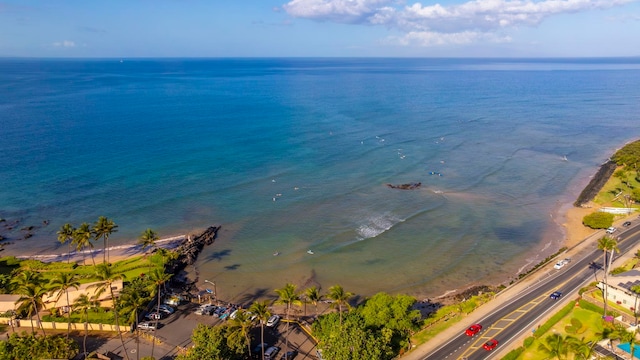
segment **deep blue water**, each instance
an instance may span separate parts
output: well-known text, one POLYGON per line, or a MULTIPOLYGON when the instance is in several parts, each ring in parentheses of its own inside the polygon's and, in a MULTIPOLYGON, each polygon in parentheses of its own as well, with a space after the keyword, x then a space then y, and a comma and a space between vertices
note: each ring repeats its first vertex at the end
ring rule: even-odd
POLYGON ((289 281, 305 287, 313 279, 325 288, 338 283, 361 295, 383 290, 438 294, 451 289, 508 278, 562 245, 556 210, 573 201, 588 179, 616 148, 637 138, 640 107, 640 59, 221 59, 199 60, 167 59, 50 60, 0 59, 0 218, 6 219, 0 234, 8 238, 5 253, 66 251, 56 243, 56 232, 63 223, 93 222, 102 214, 119 224, 119 232, 111 236, 111 244, 131 242, 148 226, 165 236, 195 231, 212 224, 222 224, 224 230, 215 246, 206 249, 198 263, 201 279, 214 279, 229 296, 258 289, 268 291, 289 281), (390 190, 385 183, 423 182, 419 191, 390 190), (23 241, 21 227, 36 225, 33 237, 23 241))

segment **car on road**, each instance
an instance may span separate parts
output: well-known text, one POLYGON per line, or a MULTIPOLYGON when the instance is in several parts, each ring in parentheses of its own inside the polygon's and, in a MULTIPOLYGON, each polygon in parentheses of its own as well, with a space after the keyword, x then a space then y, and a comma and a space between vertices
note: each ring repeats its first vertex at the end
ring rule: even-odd
POLYGON ((289 360, 296 359, 294 358, 298 355, 298 351, 296 350, 291 350, 282 355, 281 360, 289 360))
POLYGON ((561 298, 562 294, 560 291, 556 291, 554 292, 550 295, 550 299, 556 300, 561 298))
POLYGON ((617 229, 614 227, 609 227, 606 231, 606 233, 611 234, 613 234, 617 229))
POLYGON ((622 225, 624 226, 622 227, 627 227, 631 225, 631 222, 629 221, 624 222, 622 225))
POLYGON ((468 336, 473 336, 479 332, 482 328, 483 327, 479 324, 473 324, 475 325, 471 325, 467 330, 466 328, 465 334, 468 336))
POLYGON ((571 261, 569 258, 566 258, 559 261, 554 265, 554 269, 556 269, 558 270, 562 268, 571 261))
POLYGON ((280 316, 276 315, 272 315, 268 320, 266 324, 266 326, 272 328, 276 327, 280 320, 280 316))
POLYGON ((496 339, 492 339, 483 344, 483 348, 488 351, 490 351, 494 349, 498 345, 498 341, 496 339))
POLYGON ((141 330, 152 330, 150 331, 156 330, 156 328, 155 324, 151 322, 145 321, 146 322, 142 322, 137 325, 137 328, 141 330))

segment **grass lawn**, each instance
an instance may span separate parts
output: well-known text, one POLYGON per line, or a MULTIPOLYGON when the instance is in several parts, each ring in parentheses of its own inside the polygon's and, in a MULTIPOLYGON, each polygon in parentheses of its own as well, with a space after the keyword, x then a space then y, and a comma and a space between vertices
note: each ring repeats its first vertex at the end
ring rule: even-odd
MULTIPOLYGON (((619 207, 625 207, 624 200, 621 198, 614 198, 622 189, 626 195, 631 192, 628 186, 623 183, 621 179, 615 176, 612 176, 593 200, 596 203, 604 206, 619 207)), ((630 171, 625 181, 629 183, 632 188, 640 188, 640 184, 636 179, 638 173, 630 171)), ((617 168, 621 170, 621 167, 617 168)))
POLYGON ((600 314, 592 311, 576 307, 568 315, 563 318, 548 331, 539 338, 535 340, 531 346, 517 359, 522 360, 537 360, 545 358, 545 353, 538 351, 538 347, 544 340, 547 336, 556 333, 563 335, 570 335, 580 339, 584 338, 587 341, 597 341, 601 339, 595 334, 603 332, 603 321, 600 314), (577 328, 572 325, 572 319, 578 319, 582 326, 577 328))

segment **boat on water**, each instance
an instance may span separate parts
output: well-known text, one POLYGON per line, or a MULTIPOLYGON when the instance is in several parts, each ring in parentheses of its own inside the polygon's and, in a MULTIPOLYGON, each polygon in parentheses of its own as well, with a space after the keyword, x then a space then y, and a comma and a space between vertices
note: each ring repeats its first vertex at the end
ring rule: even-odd
POLYGON ((315 253, 313 251, 309 249, 307 252, 308 254, 312 255, 315 253))

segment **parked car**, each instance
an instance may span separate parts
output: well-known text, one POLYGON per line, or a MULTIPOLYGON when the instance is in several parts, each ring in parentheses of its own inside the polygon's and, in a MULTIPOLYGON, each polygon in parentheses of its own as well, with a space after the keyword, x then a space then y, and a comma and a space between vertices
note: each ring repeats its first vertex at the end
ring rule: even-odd
POLYGON ((561 298, 562 294, 560 291, 556 291, 554 292, 550 295, 550 299, 556 300, 561 298))
POLYGON ((159 309, 172 314, 173 313, 175 312, 175 309, 172 307, 168 305, 164 304, 160 304, 158 308, 160 308, 159 309))
POLYGON ((212 315, 216 317, 220 317, 221 315, 225 313, 227 307, 219 306, 214 311, 212 315))
POLYGON ((494 349, 498 344, 498 342, 496 339, 492 339, 483 344, 483 348, 488 351, 490 351, 494 349))
POLYGON ((145 318, 146 318, 150 320, 159 320, 163 318, 163 313, 159 312, 161 313, 156 312, 152 312, 147 314, 146 313, 145 318))
POLYGON ((193 312, 196 314, 199 315, 212 315, 216 309, 216 306, 211 304, 206 304, 201 306, 193 312))
POLYGON ((152 330, 150 331, 156 330, 156 328, 155 324, 151 322, 146 321, 138 324, 137 328, 143 330, 152 330))
POLYGON ((163 303, 167 305, 173 306, 177 306, 180 304, 181 300, 180 298, 176 296, 172 296, 165 299, 163 303))
POLYGON ((268 320, 266 324, 267 327, 273 328, 277 326, 280 320, 280 316, 276 315, 272 315, 268 320))
POLYGON ((276 346, 272 346, 267 349, 266 349, 264 354, 264 358, 269 360, 276 359, 277 354, 280 350, 280 347, 276 346))
POLYGON ((613 234, 617 229, 614 227, 609 227, 606 231, 606 233, 611 234, 613 234))
POLYGON ((262 348, 266 349, 270 346, 266 343, 262 343, 260 344, 259 344, 253 349, 252 354, 257 357, 260 358, 261 358, 262 348))
POLYGON ((475 325, 471 325, 465 332, 466 335, 469 336, 473 336, 479 332, 482 328, 483 327, 479 324, 473 324, 475 325))
POLYGON ((294 358, 298 355, 298 351, 296 350, 291 350, 282 355, 281 360, 289 360, 296 359, 294 358))
POLYGON ((554 265, 554 269, 555 269, 559 270, 571 261, 569 258, 565 258, 565 259, 559 261, 554 265))

